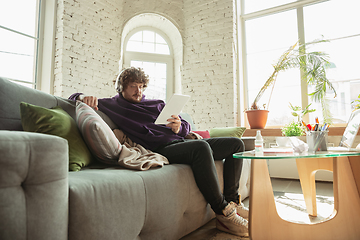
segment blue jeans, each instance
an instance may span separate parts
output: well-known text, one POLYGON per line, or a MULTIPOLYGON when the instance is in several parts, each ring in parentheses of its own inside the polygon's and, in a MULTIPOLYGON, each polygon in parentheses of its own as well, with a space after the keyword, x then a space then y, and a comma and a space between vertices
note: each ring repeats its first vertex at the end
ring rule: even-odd
POLYGON ((153 151, 159 153, 168 158, 170 164, 187 164, 191 166, 197 186, 198 186, 206 201, 208 202, 215 213, 220 214, 227 204, 231 201, 239 203, 239 195, 238 191, 243 162, 243 160, 233 158, 233 153, 244 151, 245 148, 242 140, 238 138, 228 137, 222 138, 215 138, 196 140, 184 139, 186 140, 174 142, 153 151), (218 179, 214 161, 220 161, 225 159, 223 172, 224 184, 224 193, 221 192, 218 179))

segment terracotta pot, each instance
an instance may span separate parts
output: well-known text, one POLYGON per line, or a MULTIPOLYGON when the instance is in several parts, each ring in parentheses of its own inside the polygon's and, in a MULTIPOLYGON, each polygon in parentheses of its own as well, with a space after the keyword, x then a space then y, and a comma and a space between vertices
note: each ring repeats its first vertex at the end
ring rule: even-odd
POLYGON ((248 121, 251 129, 264 129, 267 121, 269 111, 267 110, 248 110, 244 112, 246 112, 248 121))

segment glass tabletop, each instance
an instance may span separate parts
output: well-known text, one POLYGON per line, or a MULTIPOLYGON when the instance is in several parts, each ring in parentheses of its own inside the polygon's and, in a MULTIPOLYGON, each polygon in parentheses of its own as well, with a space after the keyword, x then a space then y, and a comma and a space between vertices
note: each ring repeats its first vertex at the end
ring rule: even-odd
POLYGON ((263 154, 261 155, 256 155, 255 157, 255 152, 254 150, 237 153, 233 154, 234 159, 235 158, 252 159, 280 159, 297 158, 295 159, 304 158, 321 158, 330 157, 351 156, 360 156, 360 152, 357 148, 357 150, 342 151, 318 151, 314 153, 308 152, 307 151, 302 153, 294 153, 291 148, 286 151, 287 150, 278 151, 277 149, 269 148, 265 148, 263 154))

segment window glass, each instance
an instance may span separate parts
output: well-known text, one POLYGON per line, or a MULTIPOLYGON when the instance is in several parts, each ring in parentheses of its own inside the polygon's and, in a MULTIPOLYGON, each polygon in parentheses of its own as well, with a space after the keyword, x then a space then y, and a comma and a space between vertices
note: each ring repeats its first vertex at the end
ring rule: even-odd
POLYGON ((151 31, 143 31, 143 41, 146 42, 151 43, 155 43, 155 33, 151 31))
POLYGON ((156 43, 161 44, 162 44, 165 45, 163 44, 167 45, 166 41, 158 34, 155 35, 156 39, 156 43))
POLYGON ((9 78, 14 80, 18 80, 27 82, 32 83, 34 66, 34 60, 33 56, 15 54, 11 54, 0 52, 0 76, 2 77, 9 78))
POLYGON ((359 35, 360 28, 358 24, 360 23, 360 16, 359 11, 360 5, 360 1, 356 0, 332 0, 304 7, 304 13, 305 35, 307 39, 314 39, 319 38, 319 36, 323 35, 325 39, 332 39, 340 37, 355 35, 359 35))
MULTIPOLYGON (((246 21, 247 64, 247 72, 248 96, 249 108, 257 94, 268 78, 270 77, 274 70, 272 66, 280 57, 284 51, 285 51, 297 41, 297 32, 296 11, 293 10, 246 21), (272 26, 282 26, 276 29, 272 26)), ((291 115, 289 107, 289 103, 300 107, 301 103, 300 78, 300 74, 298 70, 288 70, 279 73, 272 92, 272 86, 266 90, 259 102, 259 107, 265 104, 269 111, 269 115, 267 125, 282 125, 290 119, 291 115), (272 100, 269 102, 270 94, 272 100)))
POLYGON ((142 40, 142 33, 144 32, 141 31, 136 33, 131 37, 131 41, 136 42, 141 42, 142 40))
POLYGON ((4 1, 0 1, 0 25, 17 31, 31 36, 35 36, 36 30, 35 26, 37 18, 37 0, 14 0, 8 1, 2 0, 4 1))
POLYGON ((128 51, 141 52, 152 53, 168 55, 170 54, 170 51, 168 45, 164 39, 163 37, 162 37, 158 34, 152 31, 147 31, 143 30, 145 31, 140 31, 131 36, 129 40, 128 41, 126 49, 128 51))
MULTIPOLYGON (((360 28, 357 23, 360 23, 360 15, 357 13, 360 8, 360 1, 356 0, 334 0, 310 6, 304 8, 304 21, 306 42, 322 36, 331 42, 321 44, 316 46, 316 50, 323 51, 329 54, 331 64, 329 69, 327 69, 327 77, 333 84, 338 95, 335 99, 333 94, 328 94, 329 104, 330 110, 333 116, 333 123, 346 123, 352 111, 351 106, 351 101, 356 99, 360 93, 359 87, 360 85, 360 75, 359 71, 360 61, 359 57, 360 53, 360 28)), ((316 104, 317 111, 311 114, 310 120, 314 120, 316 116, 322 117, 320 104, 316 104)))
POLYGON ((167 68, 166 63, 149 62, 141 61, 131 61, 131 66, 138 67, 142 68, 147 75, 149 75, 149 80, 150 80, 147 88, 144 93, 145 94, 147 99, 160 99, 164 101, 166 101, 166 82, 167 68))
POLYGON ((294 0, 253 0, 244 0, 244 13, 249 13, 258 11, 277 6, 289 3, 296 1, 294 0))
POLYGON ((28 55, 33 56, 35 47, 34 44, 34 39, 3 29, 0 28, 0 52, 5 53, 10 53, 18 55, 28 55))
POLYGON ((14 0, 12 1, 1 1, 0 6, 0 76, 12 79, 13 80, 26 86, 35 87, 35 79, 38 38, 38 29, 37 18, 38 20, 37 0, 14 0))
POLYGON ((159 52, 166 53, 168 54, 169 50, 168 46, 163 44, 156 44, 155 47, 155 52, 159 52))

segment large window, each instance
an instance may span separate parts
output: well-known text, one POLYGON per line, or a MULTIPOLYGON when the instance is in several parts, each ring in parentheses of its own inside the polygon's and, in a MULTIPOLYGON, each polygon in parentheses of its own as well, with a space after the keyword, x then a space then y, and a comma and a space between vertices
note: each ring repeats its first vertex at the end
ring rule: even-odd
POLYGON ((124 54, 124 62, 126 66, 132 66, 144 68, 145 73, 149 75, 150 81, 148 87, 144 93, 148 99, 161 99, 165 101, 173 94, 173 79, 172 75, 173 61, 169 45, 165 39, 165 35, 159 33, 152 29, 148 30, 137 29, 129 34, 126 43, 126 50, 124 54))
MULTIPOLYGON (((331 64, 327 71, 327 76, 336 89, 337 97, 333 98, 333 94, 328 95, 330 109, 333 117, 333 125, 346 123, 351 113, 351 101, 357 98, 360 93, 360 72, 358 68, 360 61, 358 57, 360 53, 360 29, 358 25, 360 18, 358 11, 360 7, 360 1, 356 0, 301 0, 297 1, 285 0, 267 1, 263 0, 239 0, 241 8, 240 18, 242 29, 241 34, 243 54, 242 59, 242 78, 245 82, 247 96, 245 108, 248 108, 258 91, 273 71, 272 64, 276 62, 282 53, 297 41, 308 42, 322 38, 330 41, 317 45, 314 50, 324 51, 329 54, 331 64)), ((268 103, 269 96, 264 95, 261 99, 260 105, 264 104, 268 105, 269 115, 267 126, 281 126, 293 119, 290 112, 289 104, 303 107, 312 102, 308 95, 313 89, 302 86, 299 70, 294 69, 289 71, 279 73, 273 92, 267 89, 266 94, 272 94, 271 101, 268 103)), ((323 118, 320 104, 312 103, 311 107, 318 110, 309 116, 308 122, 314 123, 316 117, 323 118)))
POLYGON ((39 38, 39 26, 38 22, 39 16, 39 8, 40 4, 38 0, 14 0, 10 1, 0 1, 0 76, 5 77, 24 85, 34 88, 36 87, 37 63, 37 58, 39 38))
POLYGON ((0 76, 5 77, 19 84, 38 89, 48 93, 53 93, 52 85, 54 76, 53 72, 54 66, 56 12, 57 0, 12 0, 10 1, 0 1, 0 76))

